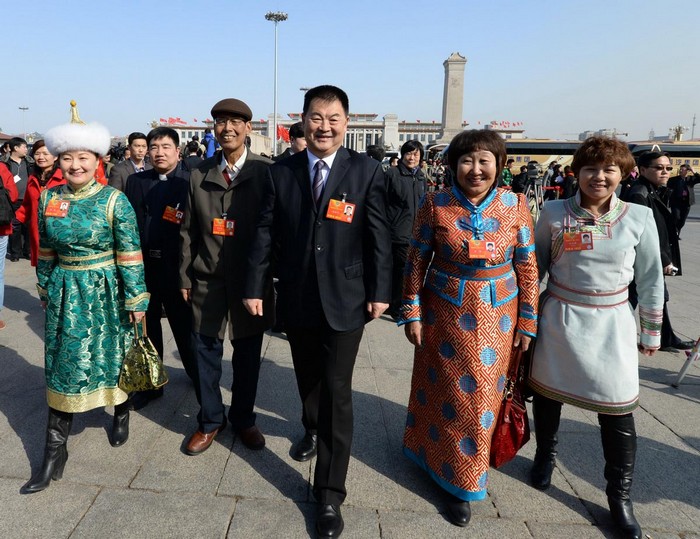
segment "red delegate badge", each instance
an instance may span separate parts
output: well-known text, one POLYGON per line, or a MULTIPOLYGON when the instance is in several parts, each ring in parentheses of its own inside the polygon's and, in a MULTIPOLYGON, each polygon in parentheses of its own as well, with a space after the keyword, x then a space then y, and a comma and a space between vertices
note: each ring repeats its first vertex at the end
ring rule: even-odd
POLYGON ((496 249, 495 242, 472 239, 467 241, 469 259, 492 259, 496 257, 496 249))
POLYGON ((329 202, 326 218, 349 223, 353 221, 355 209, 355 204, 339 200, 331 199, 329 202))
POLYGON ((563 232, 563 243, 565 251, 574 251, 593 250, 593 238, 591 232, 582 232, 579 231, 575 232, 563 232))
POLYGON ((167 221, 177 224, 181 224, 184 216, 184 212, 178 208, 179 206, 174 208, 170 206, 166 206, 162 218, 167 221))
POLYGON ((51 217, 64 218, 67 216, 70 203, 69 201, 58 199, 51 199, 48 203, 44 212, 45 216, 51 217))
POLYGON ((234 220, 230 220, 223 218, 214 218, 212 224, 212 233, 219 236, 234 237, 235 222, 234 220))

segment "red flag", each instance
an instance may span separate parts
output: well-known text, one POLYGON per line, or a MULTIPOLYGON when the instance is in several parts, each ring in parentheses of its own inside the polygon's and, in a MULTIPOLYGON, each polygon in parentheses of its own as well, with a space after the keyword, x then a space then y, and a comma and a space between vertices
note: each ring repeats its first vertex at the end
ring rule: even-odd
POLYGON ((282 139, 283 141, 288 143, 290 141, 289 130, 284 127, 285 126, 279 125, 277 127, 277 139, 282 139))
POLYGON ((174 124, 176 121, 176 119, 172 117, 168 117, 167 123, 168 122, 170 124, 174 124))
POLYGON ((196 124, 198 121, 195 117, 193 120, 196 124))
POLYGON ((162 123, 167 123, 168 121, 168 120, 164 118, 161 118, 158 120, 162 123))

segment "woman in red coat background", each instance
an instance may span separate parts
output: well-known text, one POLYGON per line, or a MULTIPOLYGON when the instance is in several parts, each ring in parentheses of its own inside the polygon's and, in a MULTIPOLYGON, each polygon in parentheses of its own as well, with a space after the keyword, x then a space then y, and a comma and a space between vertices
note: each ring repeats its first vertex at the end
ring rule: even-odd
POLYGON ((29 224, 31 265, 36 266, 37 262, 39 243, 38 218, 38 201, 43 190, 66 183, 58 166, 56 157, 49 153, 43 140, 38 140, 33 144, 32 153, 35 163, 30 173, 22 206, 16 211, 16 217, 20 222, 29 224))
MULTIPOLYGON (((7 252, 8 238, 12 233, 12 224, 0 226, 0 314, 2 310, 4 302, 4 276, 5 260, 7 252)), ((4 163, 0 163, 0 176, 4 188, 9 193, 11 202, 16 202, 18 198, 18 192, 15 183, 14 178, 12 174, 4 163)), ((5 322, 0 318, 0 330, 5 329, 5 322)))

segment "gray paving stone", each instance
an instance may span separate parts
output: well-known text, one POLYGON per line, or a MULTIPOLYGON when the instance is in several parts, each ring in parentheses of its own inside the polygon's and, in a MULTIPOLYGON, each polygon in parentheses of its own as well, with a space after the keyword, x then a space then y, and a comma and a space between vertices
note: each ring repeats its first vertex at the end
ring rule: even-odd
POLYGON ((72 539, 103 537, 130 539, 136 537, 158 538, 177 537, 221 537, 225 535, 234 511, 235 499, 193 494, 185 496, 175 492, 160 493, 128 489, 107 489, 101 491, 90 509, 71 535, 72 539))
POLYGON ((430 537, 450 538, 491 539, 497 537, 512 539, 531 539, 531 535, 526 526, 522 521, 500 518, 487 518, 474 515, 466 528, 457 527, 453 525, 441 515, 436 516, 431 514, 405 511, 385 511, 379 510, 379 518, 382 535, 382 539, 424 539, 430 537))

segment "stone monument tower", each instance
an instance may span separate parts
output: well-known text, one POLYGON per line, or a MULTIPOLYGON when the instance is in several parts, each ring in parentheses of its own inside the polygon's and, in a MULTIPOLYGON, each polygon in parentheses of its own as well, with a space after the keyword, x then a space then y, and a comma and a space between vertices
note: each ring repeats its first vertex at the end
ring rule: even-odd
POLYGON ((443 64, 445 71, 443 100, 442 123, 442 132, 438 142, 449 143, 453 137, 463 130, 462 122, 464 86, 464 75, 467 59, 455 51, 443 64))

